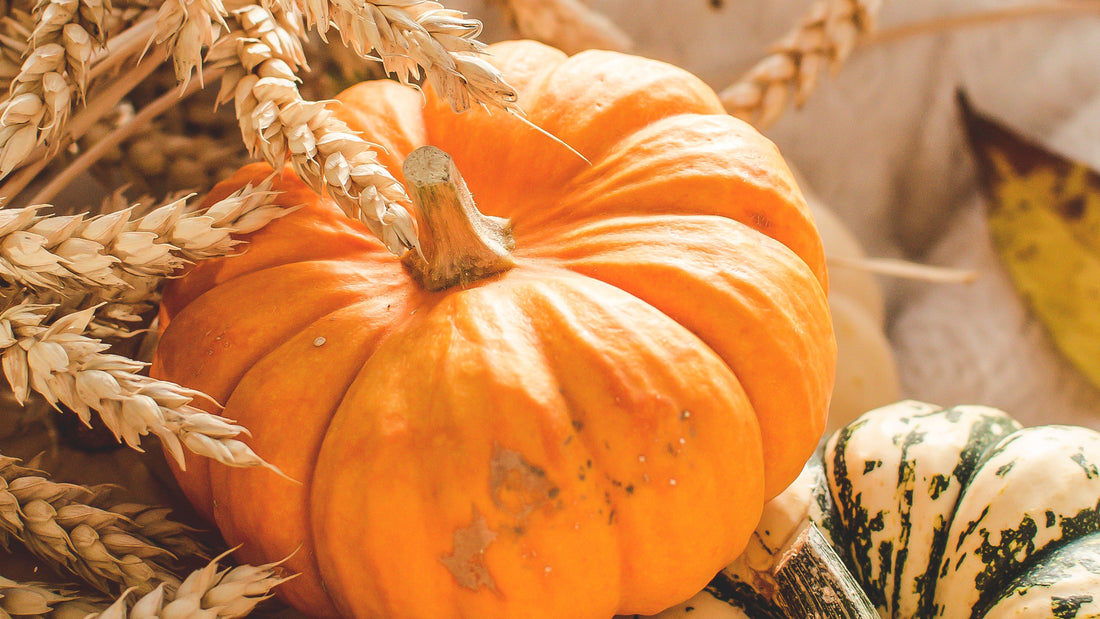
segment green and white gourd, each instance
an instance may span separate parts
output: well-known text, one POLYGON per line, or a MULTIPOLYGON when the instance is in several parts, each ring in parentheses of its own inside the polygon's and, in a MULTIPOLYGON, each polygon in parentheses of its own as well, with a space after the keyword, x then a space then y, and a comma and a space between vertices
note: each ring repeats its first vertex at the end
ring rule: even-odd
POLYGON ((716 619, 785 617, 769 600, 775 593, 770 570, 791 533, 808 520, 821 529, 882 618, 1100 618, 1100 433, 1076 425, 1024 427, 1000 410, 981 406, 959 406, 947 409, 906 400, 871 411, 831 435, 797 481, 767 509, 750 548, 689 603, 690 613, 681 606, 656 616, 662 619, 716 619), (721 605, 742 614, 729 614, 721 605))

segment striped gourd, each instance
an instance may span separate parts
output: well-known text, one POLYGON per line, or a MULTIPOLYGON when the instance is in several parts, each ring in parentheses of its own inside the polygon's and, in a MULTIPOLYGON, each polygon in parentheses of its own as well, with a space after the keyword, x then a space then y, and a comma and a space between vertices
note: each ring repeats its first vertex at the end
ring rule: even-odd
MULTIPOLYGON (((883 618, 991 619, 1043 617, 1066 618, 1100 617, 1100 433, 1082 427, 1042 426, 1025 428, 1001 411, 983 406, 959 406, 947 409, 907 400, 868 412, 830 436, 798 481, 767 510, 748 552, 717 576, 705 594, 747 611, 749 618, 784 616, 769 603, 768 556, 774 559, 786 536, 799 518, 814 522, 823 532, 883 618)), ((691 619, 719 619, 722 615, 696 612, 691 619)))

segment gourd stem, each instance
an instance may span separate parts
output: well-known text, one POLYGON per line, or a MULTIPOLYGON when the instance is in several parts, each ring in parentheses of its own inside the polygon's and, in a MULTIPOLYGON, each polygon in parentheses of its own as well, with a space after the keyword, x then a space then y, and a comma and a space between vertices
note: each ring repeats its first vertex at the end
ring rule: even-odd
POLYGON ((877 611, 829 543, 813 523, 809 522, 790 542, 775 565, 773 575, 778 586, 774 601, 790 618, 879 619, 877 611))
POLYGON ((511 268, 515 264, 510 251, 514 246, 510 223, 507 219, 484 215, 478 210, 471 194, 452 159, 447 153, 433 146, 422 146, 409 154, 403 166, 406 187, 419 213, 421 230, 419 249, 405 253, 403 262, 423 287, 433 291, 470 283, 511 268))

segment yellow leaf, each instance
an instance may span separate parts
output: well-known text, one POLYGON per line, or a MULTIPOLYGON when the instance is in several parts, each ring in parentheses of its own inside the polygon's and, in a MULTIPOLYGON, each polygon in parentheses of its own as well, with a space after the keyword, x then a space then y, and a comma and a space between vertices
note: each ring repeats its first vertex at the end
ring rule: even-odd
POLYGON ((1095 384, 1100 388, 1100 174, 1081 163, 1070 160, 1050 151, 973 109, 961 93, 959 101, 971 146, 977 161, 982 186, 988 201, 988 217, 993 244, 1017 290, 1037 317, 1047 328, 1058 349, 1095 384))

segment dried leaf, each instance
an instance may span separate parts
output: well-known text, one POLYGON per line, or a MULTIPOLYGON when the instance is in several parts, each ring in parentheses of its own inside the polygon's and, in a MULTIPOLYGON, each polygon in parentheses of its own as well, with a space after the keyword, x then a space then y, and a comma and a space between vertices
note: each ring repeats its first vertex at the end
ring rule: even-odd
POLYGON ((959 94, 959 103, 989 205, 988 214, 993 243, 1017 290, 1038 318, 1047 328, 1059 350, 1093 383, 1100 387, 1100 272, 1100 173, 1079 162, 1062 157, 972 109, 964 96, 959 94))

